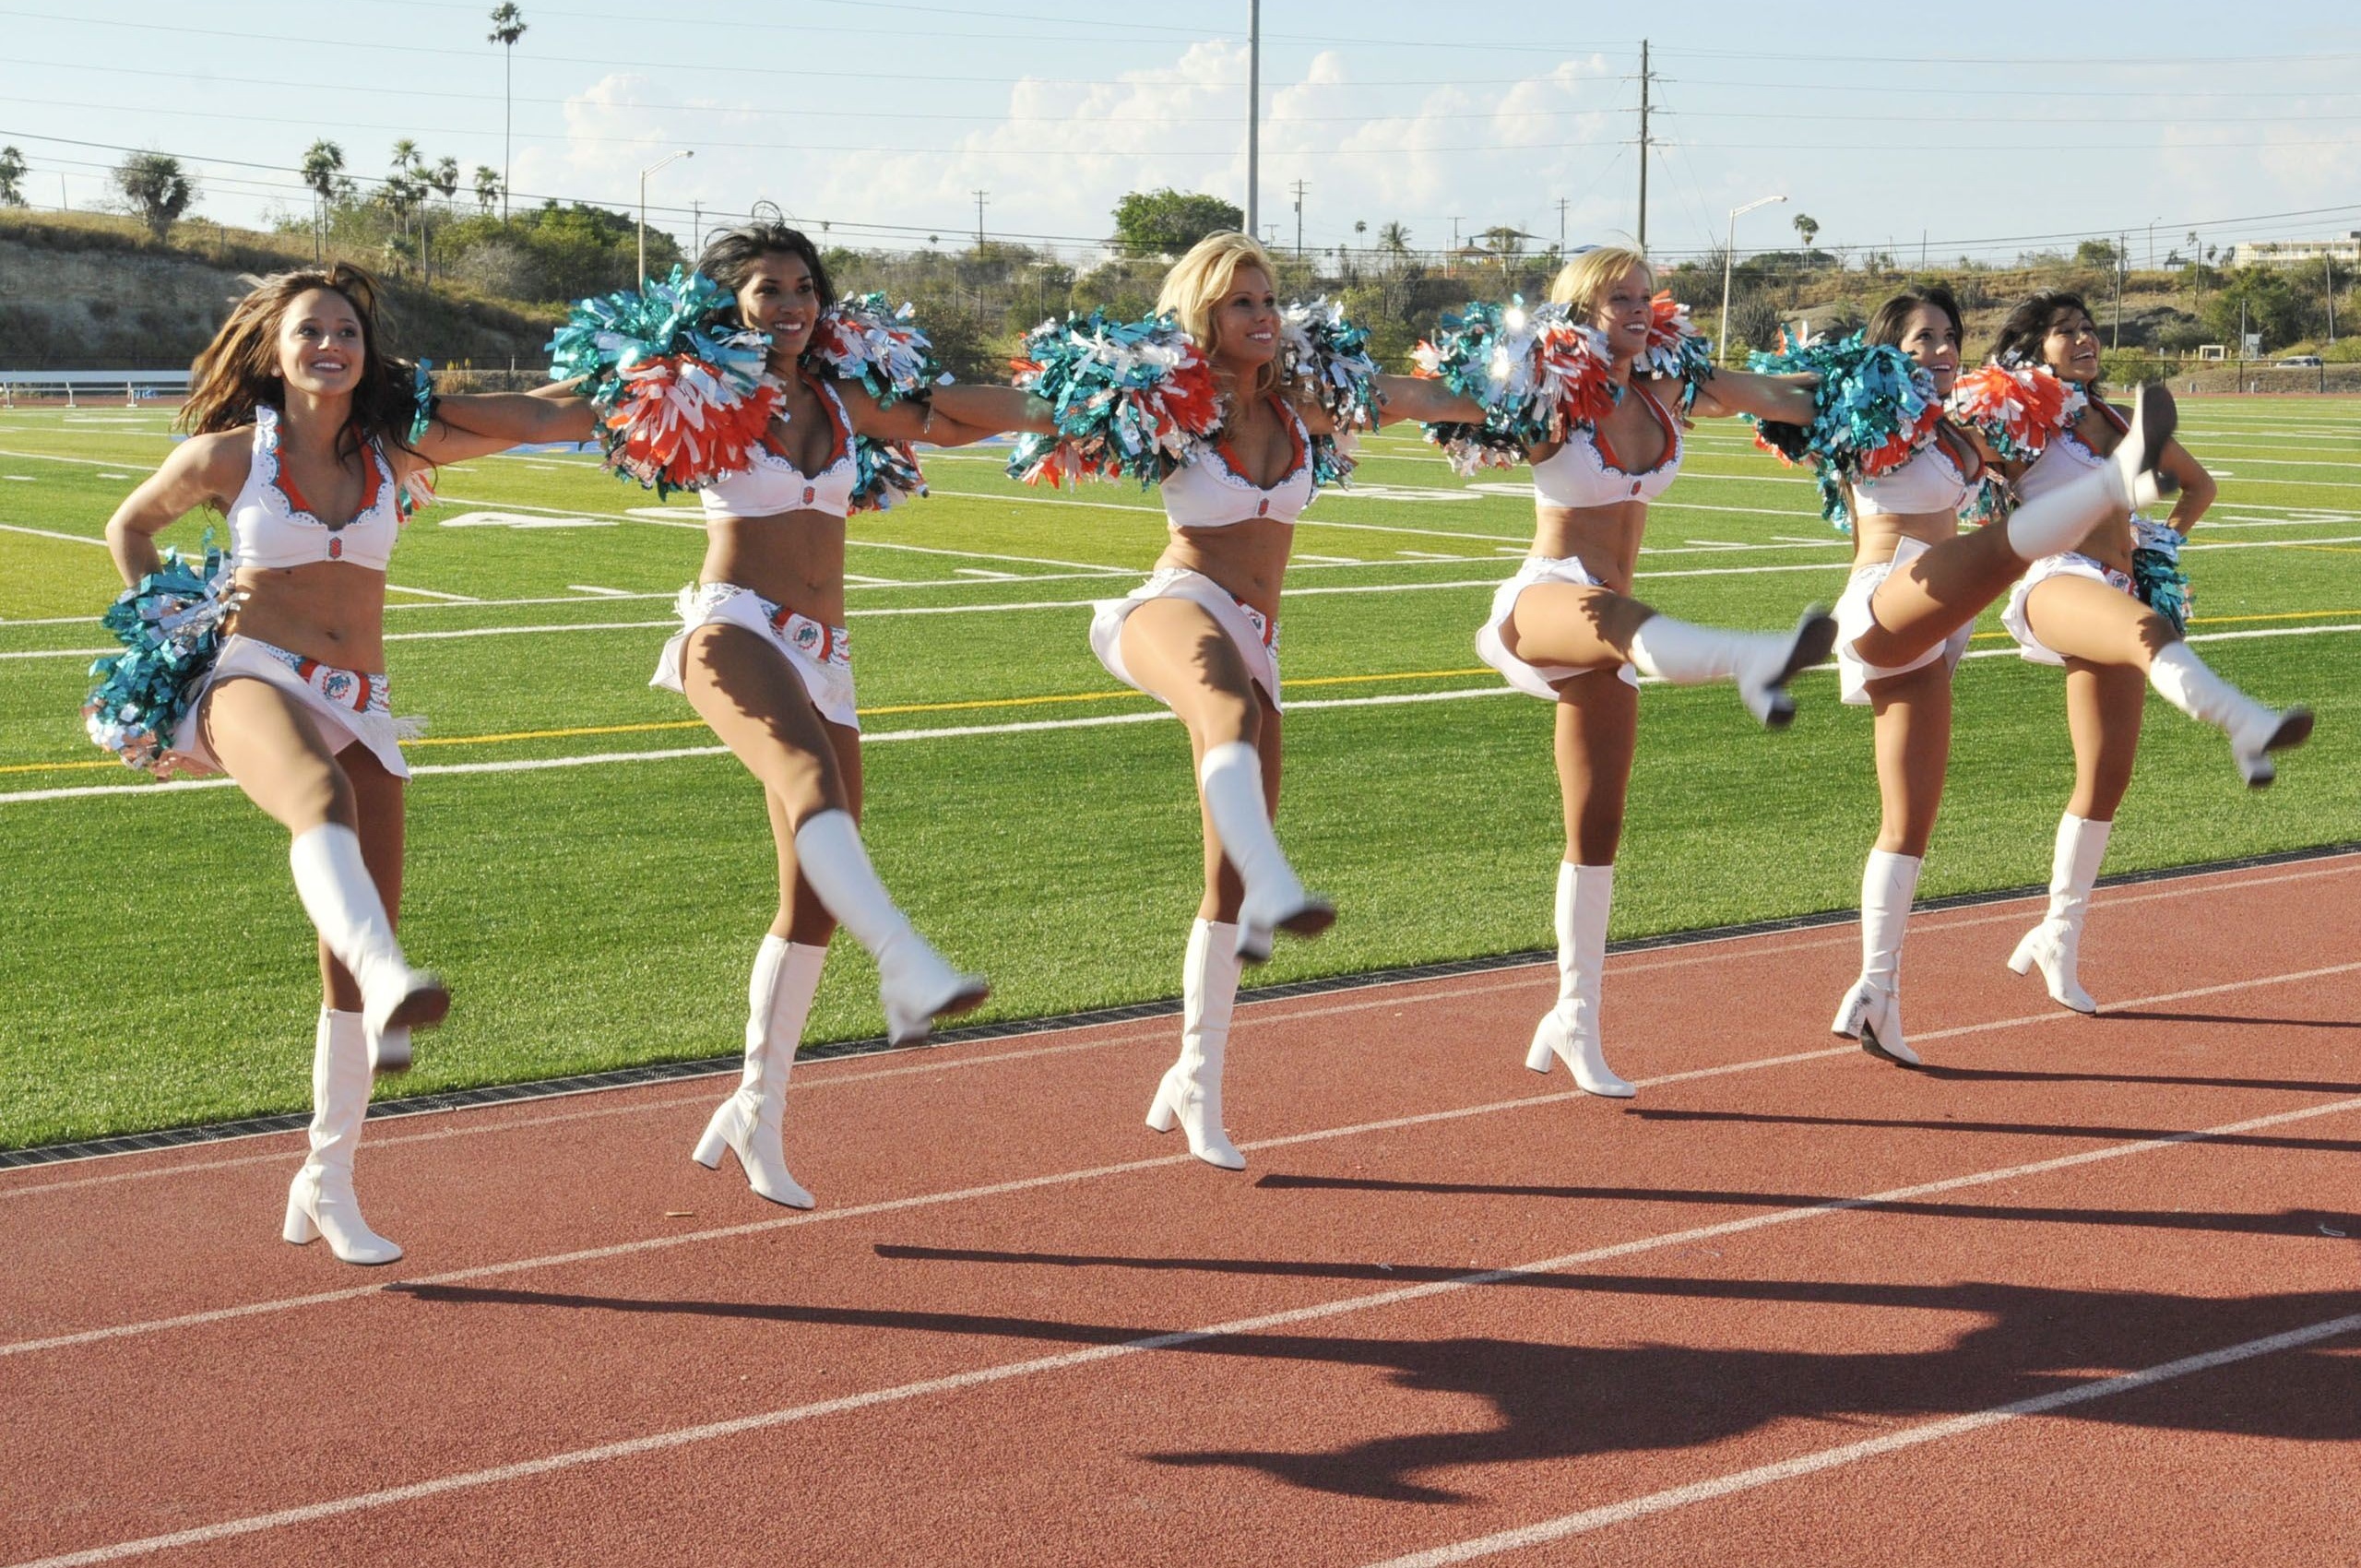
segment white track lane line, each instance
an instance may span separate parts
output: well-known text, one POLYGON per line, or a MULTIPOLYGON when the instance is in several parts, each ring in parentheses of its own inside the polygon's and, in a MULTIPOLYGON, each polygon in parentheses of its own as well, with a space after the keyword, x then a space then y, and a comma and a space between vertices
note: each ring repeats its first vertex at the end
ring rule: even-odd
MULTIPOLYGON (((1569 1254, 1298 1308, 941 1376, 716 1422, 678 1429, 15 1564, 11 1568, 77 1568, 342 1516, 611 1461, 632 1458, 788 1425, 1231 1337, 1252 1335, 1560 1273, 1587 1265, 2150 1153, 2361 1109, 2358 1097, 2234 1123, 1843 1199, 1775 1209, 1745 1218, 1627 1241, 1569 1254)), ((2359 1313, 2211 1353, 2230 1360, 2343 1333, 2361 1324, 2359 1313)), ((2129 1375, 2158 1382, 2168 1369, 2201 1370, 2201 1357, 2129 1375)), ((478 1270, 407 1282, 415 1285, 483 1277, 489 1271, 478 1270)), ((2091 1390, 2134 1386, 2119 1377, 2080 1386, 2091 1390)), ((1998 1419, 1986 1411, 1957 1421, 1998 1419)), ((2063 1389, 2043 1398, 2062 1403, 2063 1389)), ((1158 1159, 1112 1170, 1171 1162, 1158 1159)), ((769 1227, 737 1227, 739 1234, 769 1227)))
MULTIPOLYGON (((800 1211, 781 1217, 474 1266, 389 1282, 408 1286, 452 1284, 636 1255, 812 1225, 1062 1186, 1165 1167, 1184 1166, 1194 1157, 1185 1152, 827 1210, 800 1211)), ((387 1288, 374 1284, 0 1344, 0 1360, 359 1299, 387 1288)), ((2348 1109, 2361 1109, 2361 1096, 2331 1103, 2209 1129, 2170 1134, 1971 1177, 1947 1179, 1927 1186, 1787 1211, 1787 1217, 1892 1201, 2012 1175, 2058 1169, 2348 1109)), ((1265 1150, 1435 1124, 1585 1099, 1585 1091, 1572 1089, 1243 1142, 1240 1150, 1265 1150)), ((1856 1055, 1859 1047, 1850 1043, 1633 1080, 1639 1087, 1652 1087, 1856 1055)), ((2126 1007, 2153 1005, 2278 984, 2289 984, 2361 970, 2361 960, 2349 963, 2152 995, 2118 1004, 2126 1007)), ((1951 1039, 2058 1021, 2060 1014, 2054 1006, 2042 1012, 1915 1036, 1918 1039, 1951 1039)), ((1727 1234, 1779 1220, 1762 1216, 1679 1234, 1678 1240, 1727 1234)), ((1581 1254, 1572 1261, 1586 1261, 1650 1249, 1665 1241, 1659 1237, 1581 1254)), ((1489 1277, 1564 1266, 1560 1263, 1525 1265, 1489 1277)), ((1400 1005, 1392 999, 1369 1005, 1400 1005)))
POLYGON ((2142 1389, 2201 1372, 2361 1331, 2361 1314, 2354 1314, 2244 1342, 2130 1372, 2079 1384, 2032 1397, 1743 1470, 1490 1535, 1385 1560, 1370 1568, 1433 1568, 1536 1546, 1970 1433, 2014 1420, 2142 1389))
MULTIPOLYGON (((919 1064, 827 1074, 830 1060, 808 1061, 789 1092, 802 1095, 921 1074, 933 1075, 1083 1051, 1121 1049, 1170 1038, 1173 1014, 1102 1039, 945 1058, 937 1053, 955 1048, 920 1045, 863 1053, 858 1063, 924 1054, 919 1064)), ((1539 959, 1485 972, 1504 978, 1406 996, 1397 991, 1438 984, 1431 977, 1389 981, 1340 992, 1361 1000, 1323 1003, 1317 998, 1240 996, 1240 1021, 1259 1028, 1389 1007, 1396 1009, 1533 987, 1538 971, 1554 969, 1551 960, 1539 959)), ((711 1101, 710 1087, 691 1094, 639 1097, 624 1104, 531 1113, 410 1133, 390 1131, 391 1126, 495 1108, 456 1105, 384 1122, 370 1141, 372 1150, 459 1137, 514 1132, 595 1118, 661 1111, 711 1101)), ((1748 959, 1855 945, 1858 938, 1847 931, 1843 927, 1734 933, 1613 956, 1609 973, 1616 978, 1728 961, 1728 944, 1795 938, 1742 954, 1748 959)), ((0 1172, 0 1199, 279 1162, 287 1153, 272 1152, 191 1161, 11 1187, 4 1184, 8 1175, 31 1175, 55 1167, 29 1166, 0 1172)), ((2361 868, 2361 857, 2342 857, 2318 868, 2225 882, 2210 873, 2142 891, 2106 889, 2106 909, 2353 873, 2361 868)), ((2037 891, 1995 904, 1919 915, 1915 923, 1919 935, 2021 921, 2015 908, 2047 898, 2037 891)), ((300 1130, 244 1134, 178 1149, 130 1149, 88 1156, 66 1164, 92 1164, 264 1138, 297 1140, 300 1130)), ((570 1105, 580 1099, 647 1089, 645 1084, 603 1084, 511 1104, 570 1105)), ((1036 1038, 1121 1027, 1103 1022, 1046 1022, 1032 1033, 1036 1038)), ((737 1073, 735 1061, 726 1061, 707 1074, 676 1082, 698 1083, 737 1073)), ((2124 1004, 2108 1004, 2099 1016, 2124 1004)))

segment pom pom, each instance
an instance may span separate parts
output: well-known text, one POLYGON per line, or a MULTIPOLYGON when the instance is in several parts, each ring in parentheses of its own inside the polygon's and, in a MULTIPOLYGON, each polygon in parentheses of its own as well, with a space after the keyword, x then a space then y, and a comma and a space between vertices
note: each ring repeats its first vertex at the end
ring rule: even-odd
POLYGON ((1130 475, 1146 487, 1162 481, 1189 460, 1195 444, 1214 437, 1226 415, 1215 372, 1203 354, 1169 315, 1117 324, 1097 310, 1087 316, 1044 322, 1026 335, 1014 384, 1050 403, 1058 434, 1028 434, 1020 440, 1007 465, 1010 475, 1035 484, 1130 475))
POLYGON ((664 495, 680 489, 693 489, 750 466, 752 452, 778 410, 779 388, 766 370, 767 336, 717 321, 734 303, 712 279, 675 267, 667 281, 647 280, 639 290, 581 301, 551 342, 553 380, 585 379, 585 391, 599 411, 608 468, 664 495))
POLYGON ((2180 560, 2183 537, 2177 529, 2135 515, 2133 519, 2135 534, 2132 571, 2135 596, 2149 609, 2170 623, 2177 632, 2185 634, 2193 601, 2193 590, 2180 560))
POLYGON ((1351 448, 1356 431, 1376 428, 1384 399, 1376 384, 1381 370, 1369 353, 1369 333, 1344 316, 1340 306, 1323 298, 1308 303, 1291 303, 1282 314, 1283 366, 1288 378, 1310 386, 1319 406, 1330 415, 1335 433, 1312 436, 1311 456, 1314 483, 1321 486, 1345 482, 1356 466, 1351 448))
POLYGON ((171 548, 164 550, 160 566, 117 598, 101 617, 101 624, 125 646, 125 652, 98 660, 89 670, 95 683, 82 709, 87 731, 95 743, 116 754, 125 765, 169 778, 175 765, 166 747, 219 655, 226 619, 243 597, 234 588, 234 572, 207 530, 201 565, 171 548))
POLYGON ((415 446, 427 434, 433 421, 438 400, 434 392, 431 361, 421 359, 413 365, 412 416, 406 436, 406 444, 415 446))
POLYGON ((888 310, 884 292, 846 296, 823 315, 802 361, 838 378, 861 385, 883 410, 908 398, 923 401, 932 387, 951 380, 932 355, 931 340, 914 323, 914 307, 907 302, 896 310, 888 310))
POLYGON ((2004 461, 2028 461, 2037 457, 2054 434, 2070 424, 2088 405, 2083 389, 2061 380, 2045 365, 2018 362, 1988 364, 1960 374, 1945 407, 1953 419, 1977 432, 2004 461))
POLYGON ((1765 374, 1811 374, 1818 378, 1814 390, 1815 415, 1809 424, 1799 426, 1758 421, 1758 443, 1794 464, 1809 463, 1818 469, 1824 517, 1849 531, 1841 482, 1876 477, 1899 466, 1933 438, 1943 414, 1929 374, 1898 347, 1868 344, 1862 333, 1833 342, 1816 338, 1798 345, 1783 339, 1778 351, 1750 353, 1749 368, 1765 374))
POLYGON ((885 511, 908 500, 925 496, 929 493, 916 454, 907 443, 887 441, 856 434, 851 441, 857 476, 849 504, 849 512, 885 511))
POLYGON ((1521 461, 1531 445, 1562 441, 1572 429, 1593 425, 1613 410, 1621 389, 1612 376, 1612 359, 1596 330, 1572 321, 1565 305, 1548 304, 1527 310, 1518 299, 1506 307, 1473 303, 1462 313, 1442 315, 1433 339, 1422 341, 1413 352, 1418 374, 1434 378, 1485 408, 1488 415, 1480 426, 1448 424, 1429 426, 1428 438, 1442 446, 1453 468, 1461 473, 1521 461))
POLYGON ((1701 386, 1714 374, 1710 340, 1692 325, 1688 307, 1676 302, 1667 291, 1655 295, 1646 343, 1633 366, 1633 374, 1679 382, 1679 403, 1684 415, 1691 409, 1701 386))

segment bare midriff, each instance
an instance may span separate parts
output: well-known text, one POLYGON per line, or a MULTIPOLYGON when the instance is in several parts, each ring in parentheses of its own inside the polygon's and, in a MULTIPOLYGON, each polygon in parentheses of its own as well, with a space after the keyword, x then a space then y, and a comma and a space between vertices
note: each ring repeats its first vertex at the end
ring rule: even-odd
POLYGON ((1157 562, 1157 569, 1182 568, 1202 574, 1231 595, 1273 620, 1277 620, 1281 589, 1292 543, 1295 524, 1275 518, 1252 518, 1232 524, 1210 529, 1173 529, 1166 548, 1157 562))
POLYGON ((710 519, 707 528, 707 547, 700 573, 701 583, 730 583, 752 590, 778 606, 834 627, 845 624, 845 570, 848 520, 825 512, 801 510, 763 517, 710 519))
MULTIPOLYGON (((1647 517, 1647 503, 1638 500, 1624 500, 1599 506, 1569 508, 1538 503, 1533 555, 1551 559, 1577 558, 1590 576, 1618 592, 1629 595, 1647 517)), ((1552 448, 1535 448, 1536 460, 1546 460, 1552 448)))
POLYGON ((289 567, 246 567, 236 573, 236 585, 245 597, 229 622, 230 630, 333 667, 365 673, 384 672, 383 632, 387 574, 347 562, 317 561, 289 567))

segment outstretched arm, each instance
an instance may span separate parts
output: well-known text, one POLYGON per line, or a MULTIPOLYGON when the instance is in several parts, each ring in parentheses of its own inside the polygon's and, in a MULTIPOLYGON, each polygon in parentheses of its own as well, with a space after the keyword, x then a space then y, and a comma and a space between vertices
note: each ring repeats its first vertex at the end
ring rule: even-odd
POLYGON ((1381 424, 1407 420, 1429 423, 1481 423, 1486 411, 1475 399, 1454 392, 1439 378, 1384 374, 1375 379, 1382 400, 1375 411, 1381 424))
POLYGON ((858 434, 886 440, 921 441, 939 446, 964 445, 1007 432, 1056 434, 1048 404, 1013 387, 980 384, 955 384, 933 387, 927 401, 904 400, 882 409, 864 388, 839 382, 838 386, 858 434))
POLYGON ((415 448, 430 465, 444 465, 507 449, 519 445, 589 441, 597 434, 593 405, 569 383, 547 385, 529 393, 457 394, 438 398, 434 420, 415 448))
POLYGON ((1808 374, 1776 376, 1718 368, 1701 386, 1690 413, 1696 418, 1728 417, 1741 414, 1786 423, 1809 425, 1816 413, 1812 390, 1817 379, 1808 374))
POLYGON ((252 445, 244 431, 200 435, 177 445, 156 471, 132 492, 111 517, 105 530, 106 544, 125 586, 134 586, 162 564, 153 537, 200 505, 224 508, 243 485, 252 445))

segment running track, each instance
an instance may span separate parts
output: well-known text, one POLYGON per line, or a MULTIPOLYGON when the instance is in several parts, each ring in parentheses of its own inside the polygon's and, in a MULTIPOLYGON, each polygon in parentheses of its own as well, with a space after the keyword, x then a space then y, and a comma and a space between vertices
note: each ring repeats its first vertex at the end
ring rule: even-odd
POLYGON ((1928 1073, 1882 1065, 1822 1032, 1856 961, 1849 926, 1618 955, 1605 988, 1615 1063, 1644 1085, 1635 1103, 1594 1100, 1518 1064, 1553 977, 1528 968, 1249 1005, 1233 1045, 1229 1119, 1252 1169, 1220 1174, 1138 1124, 1177 1030, 1168 1018, 801 1066, 788 1113, 792 1165, 824 1206, 795 1216, 685 1158, 719 1081, 494 1107, 376 1125, 361 1163, 371 1219, 410 1249, 390 1270, 357 1271, 275 1238, 299 1139, 282 1134, 0 1174, 0 1563, 2325 1563, 2361 1558, 2361 855, 2102 890, 2084 978, 2113 1012, 2076 1018, 2000 967, 2033 905, 1986 905, 1921 918, 1904 994, 1928 1073))

